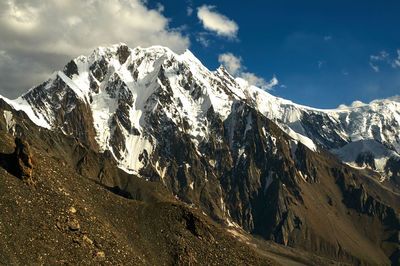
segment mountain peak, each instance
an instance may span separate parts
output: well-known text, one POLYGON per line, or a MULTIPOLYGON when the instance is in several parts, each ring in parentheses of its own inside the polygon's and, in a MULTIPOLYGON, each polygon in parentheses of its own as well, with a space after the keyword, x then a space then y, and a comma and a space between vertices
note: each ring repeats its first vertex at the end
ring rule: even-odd
POLYGON ((229 116, 234 101, 245 98, 243 90, 227 72, 221 73, 209 71, 188 49, 181 56, 164 46, 154 46, 146 48, 137 47, 132 49, 123 44, 118 44, 107 47, 98 47, 88 56, 81 56, 69 62, 62 71, 57 71, 44 83, 32 89, 21 97, 21 101, 28 102, 32 109, 31 116, 42 116, 51 127, 70 135, 79 128, 91 129, 93 136, 85 138, 97 143, 100 151, 110 150, 121 164, 119 165, 128 171, 137 171, 144 166, 137 157, 145 150, 149 153, 154 149, 154 121, 149 121, 149 117, 157 114, 158 118, 169 122, 182 129, 192 140, 195 146, 208 139, 207 116, 210 110, 223 120, 229 116), (84 121, 73 121, 78 112, 86 112, 84 121), (140 148, 127 144, 132 141, 140 143, 140 148))

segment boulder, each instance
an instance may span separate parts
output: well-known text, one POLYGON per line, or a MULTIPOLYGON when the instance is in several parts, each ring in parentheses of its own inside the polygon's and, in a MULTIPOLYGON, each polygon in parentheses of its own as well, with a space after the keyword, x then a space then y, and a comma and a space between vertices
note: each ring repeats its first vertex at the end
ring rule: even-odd
POLYGON ((32 155, 29 144, 24 140, 22 138, 16 137, 15 140, 15 150, 13 154, 15 164, 16 172, 17 177, 24 181, 25 183, 33 185, 38 181, 33 177, 33 172, 34 166, 32 160, 32 155))

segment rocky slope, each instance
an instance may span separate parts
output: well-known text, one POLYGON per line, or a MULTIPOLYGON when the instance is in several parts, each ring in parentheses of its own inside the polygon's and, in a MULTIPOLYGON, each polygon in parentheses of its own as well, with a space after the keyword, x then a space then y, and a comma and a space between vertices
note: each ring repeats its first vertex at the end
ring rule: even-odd
MULTIPOLYGON (((54 132, 73 137, 94 154, 98 152, 112 160, 127 173, 134 173, 143 179, 158 182, 170 193, 222 224, 258 235, 281 244, 312 252, 341 262, 354 263, 390 264, 399 261, 399 195, 395 188, 400 168, 398 162, 398 103, 396 99, 376 102, 365 106, 326 111, 303 107, 272 96, 229 75, 223 67, 214 72, 209 71, 188 51, 182 55, 176 55, 167 48, 159 47, 129 49, 124 44, 106 48, 98 48, 88 57, 82 56, 70 62, 63 71, 57 72, 48 80, 14 101, 4 99, 3 104, 12 106, 3 112, 4 129, 15 136, 18 132, 12 109, 24 111, 33 122, 54 132), (329 150, 337 153, 340 159, 368 167, 363 170, 341 164, 329 150), (389 187, 378 181, 387 178, 394 185, 389 187)), ((137 195, 138 187, 131 184, 130 177, 121 178, 113 173, 112 167, 96 167, 96 158, 89 156, 78 157, 79 161, 72 161, 79 174, 92 178, 123 195, 137 195)))
POLYGON ((0 100, 0 112, 8 111, 13 116, 15 135, 24 135, 24 140, 7 133, 7 123, 2 115, 0 119, 0 264, 8 265, 41 264, 80 264, 91 265, 108 264, 139 265, 190 265, 202 263, 213 265, 224 264, 278 265, 278 263, 250 246, 239 241, 231 234, 200 212, 175 199, 162 185, 144 180, 128 174, 118 169, 113 161, 97 153, 73 138, 38 128, 29 121, 24 113, 14 111, 0 100), (35 182, 27 182, 26 176, 18 171, 19 165, 14 161, 22 158, 28 158, 32 166, 31 177, 35 182))

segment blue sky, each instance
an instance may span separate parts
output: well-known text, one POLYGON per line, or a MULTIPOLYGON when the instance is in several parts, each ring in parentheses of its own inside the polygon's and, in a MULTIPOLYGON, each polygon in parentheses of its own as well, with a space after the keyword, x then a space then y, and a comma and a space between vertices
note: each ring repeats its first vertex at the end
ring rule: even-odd
MULTIPOLYGON (((397 52, 400 48, 400 1, 394 1, 240 1, 186 1, 170 0, 162 3, 164 7, 163 14, 171 19, 170 26, 180 28, 190 37, 190 49, 208 67, 212 69, 219 66, 218 58, 221 53, 230 53, 242 59, 241 63, 246 67, 248 72, 254 73, 268 81, 275 75, 279 81, 279 85, 273 88, 272 94, 289 99, 298 103, 323 108, 333 108, 343 103, 348 105, 355 100, 366 102, 379 98, 386 98, 400 93, 400 68, 394 61, 400 56, 397 52), (205 5, 214 7, 210 10, 218 13, 235 22, 239 28, 235 37, 218 35, 216 31, 205 29, 197 16, 198 8, 205 5), (207 47, 198 40, 198 36, 202 36, 208 43, 207 47), (188 8, 194 11, 188 16, 188 8)), ((158 5, 156 1, 148 1, 150 6, 156 8, 158 5)))
POLYGON ((0 94, 14 99, 31 87, 47 79, 53 71, 61 69, 68 61, 82 54, 87 55, 97 46, 125 42, 132 48, 138 46, 165 45, 179 53, 188 48, 210 69, 216 69, 222 62, 234 76, 242 77, 259 86, 269 90, 273 94, 302 104, 320 108, 334 108, 342 104, 348 105, 357 100, 367 102, 400 94, 400 1, 360 1, 302 0, 259 1, 145 0, 47 0, 35 1, 27 0, 0 1, 0 94))

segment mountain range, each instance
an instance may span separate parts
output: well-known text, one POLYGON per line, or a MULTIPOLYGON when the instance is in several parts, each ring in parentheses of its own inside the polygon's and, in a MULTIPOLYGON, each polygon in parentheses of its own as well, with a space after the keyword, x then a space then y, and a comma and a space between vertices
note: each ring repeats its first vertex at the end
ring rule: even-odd
MULTIPOLYGON (((293 247, 297 263, 313 264, 319 257, 317 265, 333 263, 396 265, 400 261, 400 96, 374 101, 368 104, 358 102, 330 110, 323 110, 300 105, 273 95, 229 74, 223 66, 211 72, 189 51, 179 55, 165 47, 157 46, 131 49, 123 43, 108 47, 98 47, 88 56, 77 57, 47 80, 13 101, 0 95, 0 129, 9 143, 4 145, 11 152, 15 137, 24 138, 29 145, 58 158, 56 163, 69 166, 78 176, 85 177, 104 189, 131 201, 145 198, 153 204, 153 192, 147 186, 157 187, 163 201, 176 201, 182 204, 184 221, 199 220, 208 229, 201 231, 204 239, 212 223, 221 231, 245 239, 267 258, 285 264, 281 256, 288 257, 287 250, 293 247), (276 245, 281 255, 272 255, 270 245, 276 245)), ((170 263, 195 262, 199 253, 193 253, 193 258, 176 258, 183 251, 174 253, 170 263)), ((6 151, 2 151, 3 169, 13 174, 6 151)), ((43 183, 42 173, 37 165, 37 184, 43 183)), ((155 264, 150 255, 143 263, 155 264)), ((143 214, 136 217, 141 221, 147 219, 143 214)))

